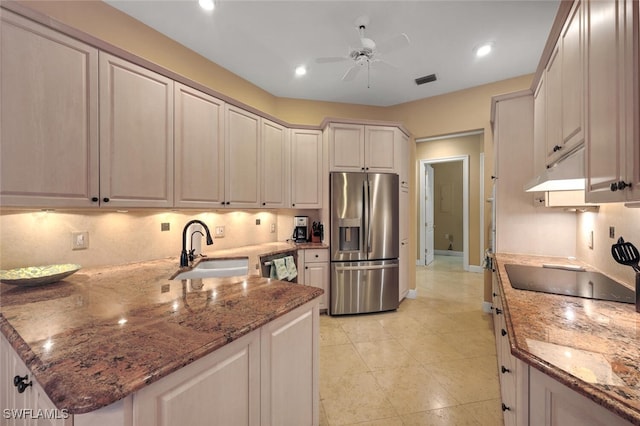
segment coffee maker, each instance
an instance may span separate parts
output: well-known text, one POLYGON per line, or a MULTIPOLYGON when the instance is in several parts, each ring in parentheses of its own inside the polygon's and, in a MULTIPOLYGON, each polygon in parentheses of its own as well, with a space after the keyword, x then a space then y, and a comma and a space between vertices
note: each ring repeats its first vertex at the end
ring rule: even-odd
POLYGON ((297 243, 307 242, 309 234, 308 229, 308 216, 294 216, 294 229, 292 239, 297 243))

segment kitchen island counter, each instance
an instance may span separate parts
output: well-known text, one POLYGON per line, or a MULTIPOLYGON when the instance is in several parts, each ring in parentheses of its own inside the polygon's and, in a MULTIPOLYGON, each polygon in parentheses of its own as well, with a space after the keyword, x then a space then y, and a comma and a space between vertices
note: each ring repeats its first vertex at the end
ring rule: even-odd
POLYGON ((635 311, 635 305, 513 289, 505 268, 505 264, 518 264, 540 266, 546 263, 579 265, 588 270, 594 269, 577 261, 550 257, 504 254, 497 253, 495 257, 499 283, 501 287, 504 312, 512 354, 529 365, 634 424, 640 424, 640 340, 638 332, 640 328, 640 314, 635 311))
POLYGON ((169 280, 178 270, 178 258, 170 258, 117 266, 83 269, 60 282, 43 287, 19 288, 0 283, 0 330, 56 406, 73 414, 86 413, 115 402, 312 300, 323 294, 321 289, 263 278, 255 275, 236 277, 175 281, 169 280))

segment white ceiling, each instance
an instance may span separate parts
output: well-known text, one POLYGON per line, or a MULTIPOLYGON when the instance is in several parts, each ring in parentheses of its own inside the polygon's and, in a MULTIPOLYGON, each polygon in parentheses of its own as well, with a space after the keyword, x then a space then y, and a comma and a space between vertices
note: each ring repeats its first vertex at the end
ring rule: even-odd
POLYGON ((370 1, 270 1, 219 0, 213 13, 206 13, 199 6, 197 0, 181 0, 175 1, 105 0, 106 2, 276 96, 295 98, 383 106, 393 105, 535 72, 559 4, 559 0, 460 1, 404 0, 370 1), (403 32, 410 38, 410 46, 379 56, 395 68, 376 61, 371 67, 368 86, 366 68, 359 72, 354 80, 346 82, 341 79, 353 62, 316 63, 315 58, 347 56, 351 48, 361 47, 356 22, 362 16, 369 17, 365 35, 379 44, 403 32), (480 59, 474 56, 474 47, 486 41, 494 42, 494 51, 488 56, 480 59), (415 85, 414 79, 433 73, 437 74, 438 81, 419 86, 415 85), (295 77, 294 68, 302 63, 309 68, 304 77, 295 77))

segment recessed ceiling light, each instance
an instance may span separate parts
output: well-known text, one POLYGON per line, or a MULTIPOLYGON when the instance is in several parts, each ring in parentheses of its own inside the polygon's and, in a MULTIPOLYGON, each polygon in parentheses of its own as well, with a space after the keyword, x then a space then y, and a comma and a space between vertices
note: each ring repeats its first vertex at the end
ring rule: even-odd
POLYGON ((475 52, 477 57, 483 57, 487 55, 492 51, 494 43, 493 42, 489 42, 478 46, 475 48, 475 52))
POLYGON ((296 77, 297 76, 302 76, 306 74, 307 70, 305 66, 303 65, 299 65, 295 70, 296 77))
POLYGON ((213 11, 215 7, 214 0, 198 0, 198 2, 201 8, 207 11, 213 11))

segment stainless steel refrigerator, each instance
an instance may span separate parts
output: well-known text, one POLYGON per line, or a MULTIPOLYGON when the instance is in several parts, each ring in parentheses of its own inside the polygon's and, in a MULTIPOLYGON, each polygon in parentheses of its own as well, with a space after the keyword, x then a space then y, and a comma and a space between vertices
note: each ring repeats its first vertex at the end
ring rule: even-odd
POLYGON ((330 176, 330 207, 331 213, 330 222, 331 284, 329 313, 333 315, 350 314, 395 310, 399 303, 399 283, 398 256, 399 248, 398 221, 399 183, 398 174, 374 173, 353 173, 333 172, 330 176))

